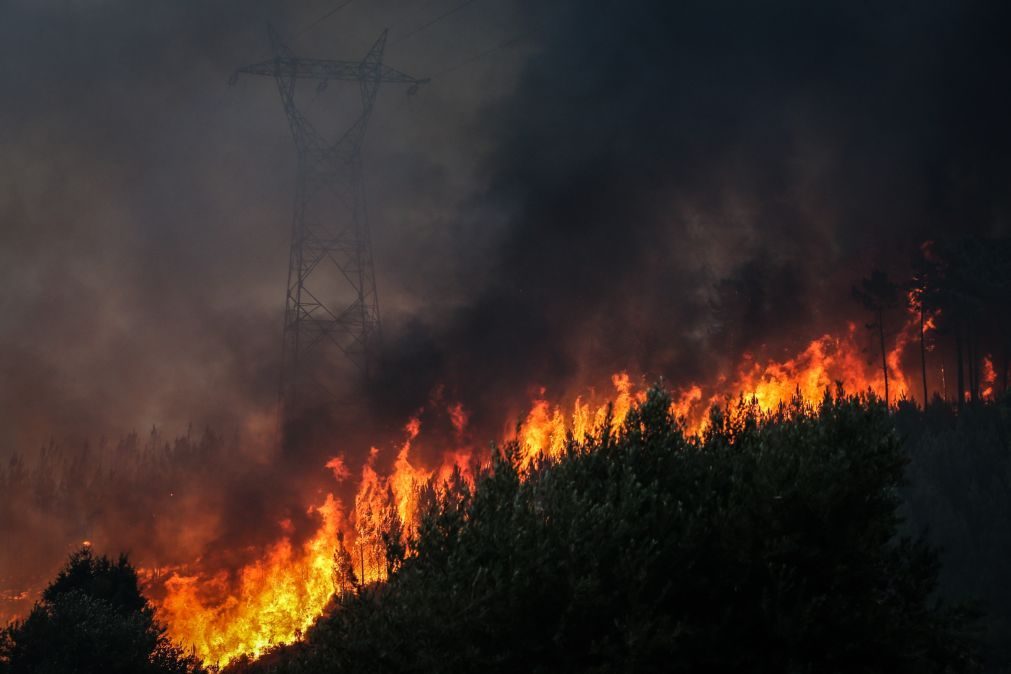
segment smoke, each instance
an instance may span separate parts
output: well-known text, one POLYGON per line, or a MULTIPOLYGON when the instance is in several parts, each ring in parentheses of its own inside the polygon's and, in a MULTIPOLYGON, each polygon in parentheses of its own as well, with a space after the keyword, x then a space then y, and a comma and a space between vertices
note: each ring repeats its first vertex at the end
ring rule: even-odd
MULTIPOLYGON (((0 456, 34 456, 50 438, 65 448, 158 426, 166 437, 209 426, 226 439, 179 461, 173 478, 187 483, 185 507, 152 501, 170 487, 160 481, 145 494, 116 494, 92 519, 150 559, 178 560, 240 540, 246 555, 275 532, 261 523, 290 519, 296 532, 312 529, 304 502, 329 477, 321 458, 345 453, 352 471, 419 406, 463 401, 484 443, 538 385, 560 393, 603 384, 615 369, 679 382, 712 376, 745 351, 785 349, 850 315, 847 286, 871 267, 902 268, 921 241, 954 233, 1007 234, 1011 95, 999 80, 1011 53, 1003 34, 1011 9, 999 2, 724 2, 479 0, 418 31, 455 4, 359 2, 314 26, 333 4, 181 0, 156 4, 114 0, 90 3, 13 1, 0 7, 0 284, 0 456), (387 336, 386 375, 369 391, 370 413, 289 429, 310 452, 280 455, 271 432, 277 381, 295 153, 271 82, 244 79, 233 89, 224 85, 233 68, 267 57, 265 21, 275 22, 297 53, 349 59, 365 53, 383 27, 391 27, 388 64, 435 80, 412 99, 391 87, 380 92, 365 158, 379 289, 387 336), (160 538, 182 529, 127 525, 130 514, 201 519, 179 550, 160 538)), ((36 537, 73 545, 81 531, 42 519, 4 527, 10 542, 36 537)), ((53 556, 51 547, 30 558, 0 556, 0 576, 53 556)), ((318 115, 329 109, 310 89, 303 100, 318 115)))
MULTIPOLYGON (((333 482, 322 463, 337 453, 368 450, 373 429, 320 423, 299 430, 312 451, 280 454, 276 410, 282 306, 295 169, 290 134, 272 82, 244 80, 231 89, 225 84, 235 67, 267 57, 266 22, 271 20, 299 53, 351 59, 363 55, 385 26, 402 36, 428 19, 433 7, 389 2, 360 3, 306 31, 333 3, 183 1, 146 6, 121 0, 92 3, 14 1, 0 6, 0 173, 0 308, 0 600, 45 580, 69 551, 87 538, 103 551, 130 550, 140 564, 169 566, 201 559, 207 568, 234 568, 279 535, 279 521, 296 541, 318 524, 306 508, 333 482), (200 442, 203 428, 211 428, 216 441, 200 442)), ((380 93, 368 156, 380 284, 391 325, 416 311, 441 287, 446 303, 456 282, 444 245, 458 204, 471 192, 475 109, 510 86, 508 62, 484 71, 484 88, 473 87, 474 72, 457 72, 456 87, 430 87, 422 104, 392 89, 380 93)), ((419 35, 387 50, 390 63, 425 75, 469 57, 509 25, 510 7, 477 16, 482 25, 451 45, 427 45, 419 35)), ((319 115, 333 102, 307 91, 302 101, 319 115)))
POLYGON ((405 371, 448 377, 460 386, 462 399, 500 406, 503 392, 523 390, 533 382, 563 389, 620 368, 679 381, 711 374, 746 349, 803 342, 828 323, 857 313, 846 311, 848 284, 873 266, 902 270, 922 240, 958 233, 997 234, 1007 231, 1008 204, 1009 94, 992 80, 995 65, 1008 62, 1009 50, 998 31, 1009 10, 999 3, 853 3, 643 2, 527 3, 524 14, 536 49, 525 63, 515 91, 486 112, 484 130, 495 142, 485 161, 487 184, 477 200, 506 220, 472 284, 479 289, 445 322, 431 327, 423 350, 409 334, 397 378, 405 371))

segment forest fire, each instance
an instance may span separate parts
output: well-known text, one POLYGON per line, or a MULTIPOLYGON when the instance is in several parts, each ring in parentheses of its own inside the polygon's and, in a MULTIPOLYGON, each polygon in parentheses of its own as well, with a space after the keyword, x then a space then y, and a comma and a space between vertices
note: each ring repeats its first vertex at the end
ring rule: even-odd
MULTIPOLYGON (((159 616, 168 626, 173 640, 192 648, 204 663, 223 666, 243 655, 256 658, 272 646, 296 640, 324 611, 333 595, 349 591, 356 583, 369 584, 384 581, 387 575, 384 535, 402 523, 409 526, 418 520, 422 490, 430 481, 443 482, 457 469, 467 480, 472 478, 469 468, 470 454, 468 449, 446 452, 443 464, 432 471, 412 464, 411 447, 421 430, 420 420, 413 417, 405 427, 406 436, 390 474, 381 476, 374 466, 379 450, 373 447, 360 473, 349 518, 342 503, 331 492, 319 506, 310 506, 307 513, 319 519, 319 528, 311 538, 298 546, 286 537, 274 543, 260 559, 238 570, 234 588, 229 585, 227 571, 208 576, 186 569, 173 572, 164 583, 165 597, 159 604, 159 616)), ((325 463, 339 483, 351 478, 342 457, 338 456, 325 463)), ((454 406, 448 412, 462 420, 462 408, 454 406)), ((403 527, 401 537, 406 544, 410 530, 403 527)))
POLYGON ((173 574, 165 583, 167 595, 160 607, 162 616, 169 622, 174 640, 191 646, 205 662, 223 665, 243 654, 258 656, 271 646, 297 638, 323 610, 334 590, 332 579, 333 552, 342 523, 340 505, 330 497, 320 506, 312 509, 322 518, 322 525, 314 537, 297 549, 287 538, 276 542, 262 559, 241 569, 237 588, 229 588, 225 573, 210 578, 173 574))
MULTIPOLYGON (((359 472, 350 509, 331 493, 307 511, 320 522, 314 535, 298 545, 288 536, 277 541, 258 559, 229 576, 182 569, 168 575, 157 611, 174 641, 192 648, 203 662, 223 667, 243 655, 257 657, 276 645, 297 640, 326 609, 333 595, 351 591, 355 585, 382 582, 387 577, 386 542, 392 532, 409 546, 411 532, 418 523, 427 485, 442 485, 454 475, 472 482, 475 468, 489 458, 477 452, 463 440, 469 418, 464 406, 458 403, 440 409, 451 421, 458 443, 442 451, 441 462, 426 467, 415 450, 424 437, 420 413, 407 423, 390 472, 383 474, 377 466, 381 450, 373 446, 359 472)), ((672 414, 682 419, 689 434, 705 430, 709 408, 739 397, 755 401, 762 410, 770 410, 799 394, 807 402, 817 402, 827 390, 840 386, 849 391, 872 391, 881 398, 885 392, 885 372, 869 363, 858 342, 858 327, 851 322, 840 335, 821 335, 790 359, 761 361, 747 354, 735 369, 710 384, 693 383, 673 390, 672 414)), ((647 387, 623 371, 611 375, 612 392, 602 395, 591 392, 568 403, 552 402, 543 388, 502 441, 517 440, 523 467, 540 457, 554 457, 563 451, 567 438, 594 434, 607 422, 614 428, 620 426, 635 403, 645 399, 647 387)), ((892 402, 909 395, 909 386, 901 366, 903 352, 917 336, 919 317, 910 317, 886 355, 892 402)), ((354 475, 341 454, 325 463, 337 483, 352 481, 354 475)))
POLYGON ((1011 672, 1011 126, 1011 89, 1000 85, 1000 65, 1011 60, 1011 3, 695 2, 474 2, 470 0, 268 2, 62 2, 0 1, 4 125, 0 138, 0 267, 5 292, 0 330, 0 673, 266 674, 587 671, 1011 672))

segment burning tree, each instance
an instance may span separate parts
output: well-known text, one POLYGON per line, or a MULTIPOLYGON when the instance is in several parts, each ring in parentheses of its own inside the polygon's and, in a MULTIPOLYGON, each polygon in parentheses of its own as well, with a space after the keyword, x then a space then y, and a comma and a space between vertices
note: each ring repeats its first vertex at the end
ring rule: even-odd
MULTIPOLYGON (((952 336, 954 340, 957 382, 956 402, 960 411, 968 398, 971 403, 978 402, 982 392, 986 362, 993 369, 993 353, 1002 353, 1003 359, 1000 390, 1007 391, 1011 337, 1008 309, 1011 305, 1011 243, 1007 240, 959 239, 924 243, 913 280, 922 308, 936 316, 936 328, 940 334, 952 336)), ((993 378, 996 385, 997 374, 993 372, 993 378)))
POLYGON ((354 590, 358 583, 354 568, 353 560, 344 543, 344 532, 338 532, 336 549, 333 556, 333 581, 335 594, 340 598, 350 595, 354 590))
POLYGON ((542 671, 821 671, 960 672, 974 668, 965 612, 933 602, 938 572, 937 555, 925 542, 900 536, 897 493, 906 460, 882 400, 829 395, 817 406, 800 400, 767 414, 748 401, 714 413, 702 437, 687 437, 668 397, 655 389, 614 428, 609 417, 592 435, 568 439, 561 453, 528 461, 517 443, 504 445, 473 487, 466 480, 450 480, 422 519, 409 556, 383 587, 353 596, 309 632, 305 643, 291 646, 270 662, 271 672, 542 671))
POLYGON ((898 302, 898 287, 889 279, 887 273, 875 269, 868 278, 862 279, 859 286, 854 286, 852 290, 854 298, 873 314, 875 322, 867 325, 868 329, 876 330, 879 337, 882 368, 884 379, 884 398, 887 405, 890 401, 889 386, 889 378, 887 358, 888 352, 886 346, 884 320, 886 311, 895 307, 898 302))

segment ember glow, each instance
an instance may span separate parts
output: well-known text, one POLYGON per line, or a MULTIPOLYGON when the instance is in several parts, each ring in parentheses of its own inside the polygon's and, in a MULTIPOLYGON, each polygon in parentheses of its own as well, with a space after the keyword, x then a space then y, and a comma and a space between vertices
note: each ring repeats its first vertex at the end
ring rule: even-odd
POLYGON ((983 358, 982 380, 983 386, 981 394, 984 399, 992 399, 994 395, 997 378, 997 374, 993 364, 993 357, 989 354, 983 358))
MULTIPOLYGON (((194 650, 206 664, 224 666, 243 655, 257 658, 273 646, 297 640, 325 610, 334 594, 341 591, 343 582, 335 573, 340 553, 350 560, 356 580, 368 584, 385 581, 387 574, 383 535, 392 517, 405 524, 404 538, 407 543, 411 525, 418 520, 419 496, 429 480, 444 481, 455 471, 470 480, 470 453, 465 448, 446 452, 443 464, 431 470, 414 465, 411 449, 422 428, 419 418, 412 418, 404 428, 406 437, 398 451, 392 472, 382 476, 374 467, 380 451, 373 447, 358 475, 354 500, 350 510, 332 493, 327 494, 321 504, 307 508, 321 522, 314 536, 297 546, 288 535, 272 544, 262 557, 231 575, 225 572, 209 575, 190 569, 172 571, 164 582, 165 597, 158 604, 158 616, 168 627, 173 640, 194 650)), ((338 483, 352 478, 342 456, 336 456, 325 464, 338 483)), ((456 418, 463 419, 461 406, 449 408, 456 418)))
POLYGON ((231 588, 225 574, 208 577, 175 573, 164 583, 168 594, 159 607, 161 617, 169 624, 173 639, 192 647, 207 664, 226 664, 242 654, 258 656, 272 645, 294 640, 320 615, 334 591, 332 580, 332 559, 338 532, 342 530, 342 512, 338 502, 329 495, 324 503, 312 509, 323 519, 319 532, 300 547, 296 547, 285 537, 271 545, 262 559, 246 566, 238 573, 238 588, 231 588))
MULTIPOLYGON (((233 573, 204 574, 198 565, 166 574, 164 598, 158 602, 158 615, 175 641, 194 650, 205 663, 224 666, 245 654, 256 658, 275 645, 296 641, 326 609, 333 596, 347 581, 336 574, 339 559, 350 560, 356 581, 368 584, 385 581, 387 574, 383 534, 394 518, 402 525, 404 543, 408 543, 420 516, 425 485, 443 485, 453 474, 472 482, 476 466, 488 461, 488 452, 478 453, 464 441, 469 416, 464 405, 456 402, 440 410, 449 418, 458 442, 441 452, 441 461, 426 466, 416 450, 425 439, 420 413, 407 422, 390 471, 381 473, 378 466, 382 451, 374 446, 358 471, 348 466, 344 455, 335 455, 321 467, 332 472, 336 484, 354 480, 354 500, 346 505, 331 492, 307 511, 320 521, 315 535, 298 545, 287 535, 270 546, 260 558, 233 573)), ((790 359, 761 361, 747 354, 733 370, 707 384, 693 383, 673 388, 672 413, 683 419, 688 433, 704 431, 709 408, 740 397, 755 401, 762 410, 770 410, 798 395, 808 402, 818 402, 827 390, 840 385, 848 391, 869 391, 884 396, 884 377, 878 355, 861 350, 858 325, 850 323, 840 335, 820 335, 790 359)), ((544 388, 528 404, 526 413, 506 426, 515 430, 500 439, 518 441, 524 467, 539 458, 559 456, 568 438, 592 435, 609 423, 612 430, 619 427, 635 404, 645 399, 648 384, 636 381, 625 371, 610 376, 612 390, 602 393, 590 391, 573 399, 552 401, 544 388)), ((909 395, 909 386, 901 366, 903 352, 918 336, 919 316, 910 317, 887 354, 892 402, 909 395)))

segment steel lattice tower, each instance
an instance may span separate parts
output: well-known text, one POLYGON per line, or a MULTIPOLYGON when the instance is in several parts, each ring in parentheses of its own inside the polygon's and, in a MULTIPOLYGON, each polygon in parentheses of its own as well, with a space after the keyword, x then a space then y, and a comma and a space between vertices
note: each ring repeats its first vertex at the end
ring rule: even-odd
POLYGON ((408 84, 412 94, 425 82, 382 64, 388 31, 384 31, 361 62, 297 58, 272 28, 269 32, 275 58, 239 68, 232 77, 232 84, 243 74, 275 78, 297 151, 297 175, 283 331, 283 357, 280 394, 286 409, 291 411, 310 383, 333 395, 324 372, 334 364, 325 357, 333 349, 347 357, 366 378, 374 374, 379 364, 381 327, 362 167, 362 146, 380 83, 408 84), (332 81, 358 82, 362 110, 350 127, 336 140, 327 140, 316 130, 296 104, 295 90, 298 80, 316 80, 319 93, 332 81))

